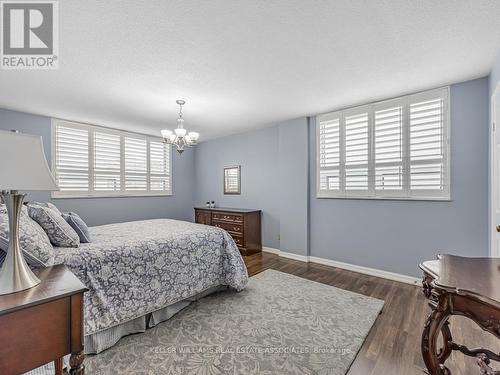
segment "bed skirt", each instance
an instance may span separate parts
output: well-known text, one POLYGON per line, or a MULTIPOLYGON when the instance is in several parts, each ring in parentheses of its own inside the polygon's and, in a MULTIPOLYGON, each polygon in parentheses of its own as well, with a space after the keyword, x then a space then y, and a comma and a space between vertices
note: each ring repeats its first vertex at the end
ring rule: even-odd
MULTIPOLYGON (((153 327, 160 323, 169 319, 177 313, 194 302, 208 295, 221 290, 226 290, 228 286, 216 286, 208 289, 194 296, 175 303, 153 312, 132 320, 99 332, 84 337, 84 343, 85 353, 90 355, 99 353, 113 346, 123 337, 131 334, 144 332, 149 328, 153 327)), ((53 375, 55 371, 53 362, 26 373, 28 375, 53 375)), ((64 367, 67 367, 69 363, 69 355, 64 358, 64 367)))

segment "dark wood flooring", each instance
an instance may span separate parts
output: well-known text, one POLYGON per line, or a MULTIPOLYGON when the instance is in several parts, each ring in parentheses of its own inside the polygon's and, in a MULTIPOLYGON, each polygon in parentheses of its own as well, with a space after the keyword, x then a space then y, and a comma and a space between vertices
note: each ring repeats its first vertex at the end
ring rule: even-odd
MULTIPOLYGON (((422 374, 424 365, 420 353, 420 337, 425 320, 430 310, 419 287, 313 263, 306 263, 283 258, 270 253, 259 253, 244 257, 250 276, 254 275, 267 269, 272 269, 288 273, 319 282, 384 300, 385 306, 361 349, 348 374, 353 375, 413 375, 422 374)), ((453 317, 450 322, 454 340, 472 347, 483 346, 500 353, 500 342, 491 335, 479 329, 469 320, 459 317, 453 317)), ((453 353, 447 364, 454 374, 480 374, 479 370, 473 358, 466 357, 459 353, 453 353)))

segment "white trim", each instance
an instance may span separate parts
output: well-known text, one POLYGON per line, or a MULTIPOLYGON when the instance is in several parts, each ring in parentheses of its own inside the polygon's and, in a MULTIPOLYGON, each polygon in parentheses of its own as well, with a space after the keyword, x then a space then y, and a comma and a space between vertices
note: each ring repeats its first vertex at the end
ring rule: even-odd
POLYGON ((347 270, 364 274, 372 276, 379 277, 391 280, 405 283, 420 286, 421 280, 417 278, 410 276, 391 272, 367 267, 355 265, 347 263, 330 260, 317 257, 309 257, 310 262, 317 263, 324 265, 340 268, 347 270))
POLYGON ((279 249, 267 247, 263 247, 262 251, 280 256, 286 258, 306 262, 310 262, 343 269, 359 273, 382 278, 412 285, 420 286, 421 280, 417 278, 410 276, 391 272, 342 262, 317 257, 300 255, 281 251, 279 249))
POLYGON ((265 252, 278 255, 280 254, 280 250, 275 248, 267 247, 262 247, 262 251, 265 252))
POLYGON ((299 261, 306 262, 310 262, 309 258, 308 256, 300 255, 288 252, 284 252, 280 251, 278 255, 281 257, 299 261))
POLYGON ((490 99, 490 153, 489 157, 490 167, 490 199, 489 203, 490 215, 490 232, 489 236, 490 244, 490 257, 500 257, 500 250, 496 246, 496 224, 495 201, 495 135, 494 126, 500 126, 500 124, 495 124, 495 99, 496 95, 500 95, 500 83, 499 81, 490 99))

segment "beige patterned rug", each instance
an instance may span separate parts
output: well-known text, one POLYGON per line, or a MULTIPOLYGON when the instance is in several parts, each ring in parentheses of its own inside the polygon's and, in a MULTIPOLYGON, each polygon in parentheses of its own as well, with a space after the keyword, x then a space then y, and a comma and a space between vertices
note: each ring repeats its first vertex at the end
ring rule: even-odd
POLYGON ((183 310, 169 320, 143 333, 125 337, 117 345, 98 355, 88 357, 86 361, 88 375, 131 374, 156 375, 160 374, 185 375, 254 374, 345 375, 383 306, 383 301, 361 295, 280 272, 268 270, 251 278, 247 288, 240 293, 228 291, 217 293, 202 299, 183 310))

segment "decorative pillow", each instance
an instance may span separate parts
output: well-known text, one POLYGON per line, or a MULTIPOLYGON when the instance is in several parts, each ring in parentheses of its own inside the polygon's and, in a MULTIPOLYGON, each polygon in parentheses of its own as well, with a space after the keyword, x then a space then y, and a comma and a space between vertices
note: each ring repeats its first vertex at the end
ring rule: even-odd
POLYGON ((62 213, 62 216, 66 221, 75 231, 78 235, 81 243, 91 243, 91 238, 90 233, 87 225, 83 219, 77 214, 73 212, 67 213, 62 213))
MULTIPOLYGON (((47 235, 41 227, 29 217, 27 208, 23 206, 20 218, 20 232, 19 237, 21 249, 28 264, 35 267, 48 266, 53 264, 54 260, 54 250, 47 235)), ((7 253, 9 240, 9 225, 7 211, 5 205, 0 205, 0 249, 7 253)))
POLYGON ((49 202, 31 202, 27 204, 30 205, 37 205, 45 207, 50 208, 55 211, 59 214, 62 215, 62 214, 60 211, 53 203, 49 202))
POLYGON ((30 203, 28 206, 28 212, 30 217, 40 225, 47 234, 50 241, 54 246, 63 247, 78 247, 80 242, 78 234, 73 229, 63 218, 61 215, 52 209, 44 206, 30 203))

